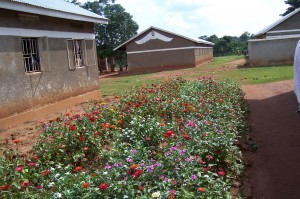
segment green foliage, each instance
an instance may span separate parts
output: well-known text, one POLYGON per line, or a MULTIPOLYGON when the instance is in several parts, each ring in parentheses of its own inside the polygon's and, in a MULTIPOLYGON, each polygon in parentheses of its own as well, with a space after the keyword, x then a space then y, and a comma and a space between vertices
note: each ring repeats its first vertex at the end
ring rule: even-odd
POLYGON ((244 32, 240 37, 228 36, 223 36, 222 38, 218 38, 216 35, 206 36, 201 36, 198 38, 202 39, 215 43, 214 50, 214 55, 217 56, 237 55, 245 54, 247 52, 248 48, 248 40, 254 38, 254 35, 247 32, 244 32))
POLYGON ((155 84, 130 90, 125 95, 117 97, 115 102, 108 104, 95 101, 93 108, 82 115, 67 114, 42 125, 43 133, 31 152, 23 155, 6 151, 0 159, 0 174, 2 178, 0 184, 1 198, 133 198, 149 198, 153 197, 168 198, 222 198, 227 199, 232 198, 230 189, 232 182, 242 171, 241 154, 238 148, 234 145, 235 141, 245 129, 246 125, 245 116, 246 108, 242 91, 233 81, 217 82, 209 78, 190 82, 179 78, 166 81, 160 84, 155 84))
POLYGON ((97 49, 98 56, 102 58, 111 56, 114 54, 113 49, 127 40, 137 33, 138 27, 137 23, 132 19, 132 15, 126 12, 124 8, 119 4, 114 4, 114 0, 108 1, 110 0, 103 0, 101 1, 87 2, 82 5, 82 7, 95 13, 103 16, 109 19, 109 24, 95 24, 95 29, 97 49))
POLYGON ((284 2, 290 6, 290 8, 289 6, 283 14, 281 14, 281 16, 285 16, 292 12, 298 8, 300 7, 300 0, 285 0, 284 2))

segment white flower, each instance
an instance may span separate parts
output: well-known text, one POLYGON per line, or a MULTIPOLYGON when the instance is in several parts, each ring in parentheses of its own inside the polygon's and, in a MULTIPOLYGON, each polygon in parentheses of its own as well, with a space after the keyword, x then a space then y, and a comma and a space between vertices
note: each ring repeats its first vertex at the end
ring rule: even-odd
POLYGON ((56 198, 61 198, 62 196, 62 194, 60 193, 54 193, 53 197, 56 198))
POLYGON ((158 191, 153 193, 152 192, 152 197, 157 198, 161 197, 160 196, 160 192, 158 191))

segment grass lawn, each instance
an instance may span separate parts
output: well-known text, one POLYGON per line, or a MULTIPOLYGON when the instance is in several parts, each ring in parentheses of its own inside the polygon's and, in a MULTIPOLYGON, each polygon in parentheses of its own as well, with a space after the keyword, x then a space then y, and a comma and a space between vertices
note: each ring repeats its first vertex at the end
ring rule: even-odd
POLYGON ((110 78, 102 78, 100 82, 101 85, 100 88, 103 96, 112 96, 116 94, 119 94, 126 90, 135 86, 138 86, 155 83, 163 80, 167 78, 173 77, 180 76, 184 78, 195 78, 205 76, 213 76, 216 78, 221 80, 228 79, 234 80, 240 84, 259 84, 279 81, 284 80, 288 80, 293 78, 293 65, 274 66, 262 67, 248 68, 244 68, 229 70, 222 70, 221 68, 225 66, 231 66, 233 61, 243 58, 242 56, 225 56, 223 57, 218 57, 214 58, 214 61, 206 65, 194 68, 160 72, 144 74, 125 76, 117 76, 110 78))

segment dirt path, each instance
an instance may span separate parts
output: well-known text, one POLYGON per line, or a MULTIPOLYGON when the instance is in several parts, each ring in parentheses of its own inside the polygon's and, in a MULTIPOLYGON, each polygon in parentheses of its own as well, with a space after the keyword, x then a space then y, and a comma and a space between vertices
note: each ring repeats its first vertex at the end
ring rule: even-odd
POLYGON ((296 99, 294 94, 292 81, 284 81, 261 85, 247 85, 242 87, 246 94, 246 98, 250 107, 250 120, 253 132, 253 139, 258 143, 258 149, 250 158, 252 165, 249 170, 249 176, 251 181, 254 186, 252 192, 253 198, 258 199, 300 199, 300 188, 299 190, 300 181, 300 121, 295 112, 297 105, 296 99))

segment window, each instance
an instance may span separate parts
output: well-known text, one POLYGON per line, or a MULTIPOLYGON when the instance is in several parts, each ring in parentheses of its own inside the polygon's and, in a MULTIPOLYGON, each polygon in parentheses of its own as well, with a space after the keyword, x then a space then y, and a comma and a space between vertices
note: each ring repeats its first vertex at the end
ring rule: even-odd
POLYGON ((96 57, 96 50, 95 43, 93 39, 67 39, 67 54, 68 58, 69 70, 75 70, 78 68, 83 68, 89 66, 97 66, 96 57))
POLYGON ((84 65, 83 59, 82 42, 83 44, 82 40, 72 40, 73 57, 75 67, 83 67, 84 65))
POLYGON ((41 71, 40 62, 38 51, 38 42, 37 38, 22 38, 22 45, 23 57, 25 72, 28 73, 39 72, 41 71))

